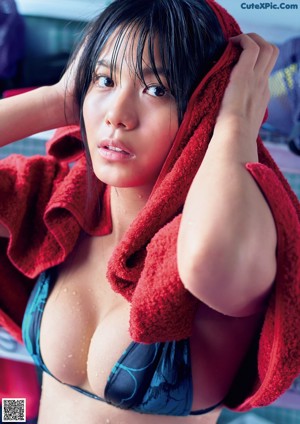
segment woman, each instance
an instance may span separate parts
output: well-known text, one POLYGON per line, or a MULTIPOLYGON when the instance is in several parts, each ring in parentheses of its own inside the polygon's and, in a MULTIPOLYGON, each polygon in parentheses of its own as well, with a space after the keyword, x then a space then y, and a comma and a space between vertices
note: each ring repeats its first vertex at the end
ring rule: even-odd
MULTIPOLYGON (((27 231, 33 250, 27 254, 27 247, 5 242, 11 263, 27 277, 34 278, 41 273, 27 307, 23 323, 23 336, 26 345, 36 362, 44 371, 39 423, 154 423, 158 418, 160 423, 215 423, 222 404, 250 347, 258 334, 276 273, 276 230, 269 204, 244 164, 259 161, 256 140, 269 98, 268 78, 277 57, 277 49, 255 34, 234 36, 229 42, 231 51, 241 53, 231 75, 204 158, 191 183, 185 200, 177 238, 172 245, 176 251, 180 289, 194 310, 189 337, 171 333, 156 337, 149 325, 144 336, 135 336, 134 330, 143 320, 143 314, 133 317, 134 305, 138 296, 124 276, 114 280, 115 255, 128 233, 155 197, 166 164, 173 160, 176 141, 181 137, 187 121, 184 116, 193 92, 201 80, 219 60, 228 42, 215 11, 226 14, 215 3, 195 0, 130 0, 116 0, 91 24, 66 74, 58 84, 0 102, 2 145, 35 132, 80 122, 87 158, 80 157, 72 168, 52 157, 31 159, 13 158, 3 161, 8 180, 17 169, 19 175, 26 176, 26 183, 14 183, 13 193, 29 188, 30 193, 23 198, 21 223, 15 221, 14 226, 23 237, 17 237, 11 224, 13 208, 5 199, 6 212, 0 211, 1 237, 22 242, 27 231), (22 265, 15 260, 13 251, 20 249, 22 265), (36 231, 29 230, 27 218, 36 225, 36 231), (88 174, 88 186, 85 180, 86 169, 88 174)), ((164 267, 158 263, 153 267, 146 267, 150 250, 135 255, 129 267, 133 271, 138 264, 140 276, 155 269, 155 280, 164 267)), ((174 296, 169 306, 183 322, 186 317, 177 310, 174 296)), ((152 276, 144 278, 149 286, 152 276)), ((68 149, 65 137, 62 144, 68 149)))

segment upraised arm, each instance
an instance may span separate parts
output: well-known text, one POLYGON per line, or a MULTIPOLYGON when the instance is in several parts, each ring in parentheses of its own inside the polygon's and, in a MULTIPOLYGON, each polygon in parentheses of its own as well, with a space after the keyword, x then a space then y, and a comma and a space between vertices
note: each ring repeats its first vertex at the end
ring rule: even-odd
POLYGON ((71 63, 60 81, 54 85, 41 87, 19 95, 0 100, 0 147, 38 132, 78 123, 78 109, 73 94, 73 88, 74 74, 76 71, 76 60, 71 63))
MULTIPOLYGON (((68 125, 79 123, 79 114, 77 104, 74 97, 74 78, 79 57, 79 53, 75 59, 69 66, 59 82, 51 86, 46 86, 35 89, 26 93, 0 100, 0 147, 39 132, 68 125)), ((0 237, 9 237, 9 233, 4 225, 0 224, 0 237)))
POLYGON ((262 308, 275 276, 276 270, 276 233, 274 221, 269 206, 256 183, 245 167, 246 162, 258 162, 256 139, 269 99, 268 78, 277 57, 277 48, 268 43, 256 34, 243 34, 231 40, 242 48, 241 56, 231 75, 230 81, 224 96, 212 139, 204 159, 191 187, 185 204, 178 241, 178 263, 180 276, 186 288, 202 301, 222 313, 234 316, 246 316, 257 312, 262 308))

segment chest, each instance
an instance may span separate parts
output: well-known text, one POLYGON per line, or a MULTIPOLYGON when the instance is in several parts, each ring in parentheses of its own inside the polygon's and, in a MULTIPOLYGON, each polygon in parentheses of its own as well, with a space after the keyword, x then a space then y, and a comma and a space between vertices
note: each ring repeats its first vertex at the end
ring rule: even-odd
MULTIPOLYGON (((109 237, 84 239, 71 256, 59 270, 58 277, 47 300, 41 321, 40 346, 43 361, 51 372, 59 381, 76 386, 103 398, 107 381, 115 365, 131 342, 129 331, 130 305, 123 297, 113 291, 106 277, 107 264, 114 246, 109 237)), ((250 343, 259 321, 257 317, 238 319, 224 316, 200 303, 191 338, 191 359, 193 379, 193 409, 199 409, 208 407, 220 401, 225 395, 239 366, 241 360, 250 343)))
POLYGON ((77 386, 103 397, 106 381, 115 363, 131 340, 128 332, 129 324, 129 310, 130 306, 126 300, 112 290, 106 278, 106 270, 112 247, 110 240, 104 238, 84 239, 65 263, 59 270, 58 277, 46 303, 41 324, 40 347, 43 360, 52 374, 65 383, 77 386))

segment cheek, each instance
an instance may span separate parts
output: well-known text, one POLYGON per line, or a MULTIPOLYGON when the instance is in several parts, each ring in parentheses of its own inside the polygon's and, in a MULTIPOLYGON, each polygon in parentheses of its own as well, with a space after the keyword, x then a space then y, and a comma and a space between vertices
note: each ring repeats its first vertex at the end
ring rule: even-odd
POLYGON ((176 117, 172 116, 171 118, 169 115, 165 121, 160 123, 160 127, 158 124, 158 129, 160 129, 160 134, 161 146, 165 146, 164 150, 167 154, 168 153, 172 146, 178 130, 178 126, 177 115, 176 117))
POLYGON ((88 108, 86 100, 85 100, 82 107, 82 117, 85 130, 87 138, 89 138, 90 128, 90 121, 89 117, 88 108))
POLYGON ((83 119, 85 124, 86 130, 88 129, 91 124, 93 115, 93 109, 91 103, 91 101, 88 96, 87 96, 84 101, 82 111, 83 119))
POLYGON ((178 118, 178 114, 176 104, 172 103, 170 107, 169 113, 167 117, 166 116, 165 126, 165 130, 168 131, 169 136, 170 144, 172 144, 177 133, 179 127, 178 118))
POLYGON ((95 124, 100 122, 102 110, 103 108, 99 108, 99 104, 102 105, 102 102, 99 102, 99 99, 96 98, 98 97, 92 94, 94 93, 88 93, 85 98, 82 109, 83 117, 85 125, 89 127, 94 125, 95 124))
MULTIPOLYGON (((178 128, 178 126, 172 126, 174 127, 161 128, 161 131, 156 133, 156 137, 157 142, 155 147, 153 150, 153 154, 156 159, 157 163, 157 165, 161 170, 161 168, 164 164, 172 148, 174 141, 178 128)), ((155 136, 155 135, 154 135, 153 140, 155 136)))
POLYGON ((98 120, 95 107, 90 99, 86 97, 84 101, 82 109, 82 113, 83 121, 85 129, 86 137, 85 149, 87 150, 90 157, 92 161, 94 156, 93 149, 94 144, 95 146, 95 139, 97 132, 97 124, 98 120))

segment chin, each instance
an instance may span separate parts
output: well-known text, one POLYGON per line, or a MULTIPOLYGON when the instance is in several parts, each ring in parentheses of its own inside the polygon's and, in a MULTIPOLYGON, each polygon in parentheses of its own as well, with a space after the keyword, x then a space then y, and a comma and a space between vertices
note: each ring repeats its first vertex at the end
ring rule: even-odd
POLYGON ((132 177, 128 176, 116 175, 112 175, 112 173, 108 173, 98 172, 94 168, 94 173, 97 179, 107 185, 118 188, 136 188, 154 186, 156 179, 145 179, 137 178, 137 176, 132 177))

